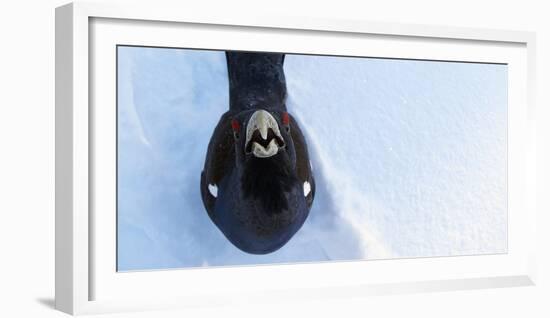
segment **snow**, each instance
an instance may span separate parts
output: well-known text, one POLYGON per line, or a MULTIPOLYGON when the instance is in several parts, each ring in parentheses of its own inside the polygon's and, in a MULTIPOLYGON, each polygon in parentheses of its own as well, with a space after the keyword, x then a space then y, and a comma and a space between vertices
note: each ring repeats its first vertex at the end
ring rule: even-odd
POLYGON ((316 197, 308 220, 291 241, 277 252, 262 256, 246 254, 231 245, 209 219, 200 199, 199 182, 209 139, 219 116, 228 109, 228 82, 223 52, 135 47, 119 47, 118 82, 118 269, 123 271, 190 267, 277 263, 506 253, 507 249, 506 169, 507 99, 507 65, 288 55, 284 61, 289 93, 288 110, 298 119, 307 139, 316 181, 316 197))

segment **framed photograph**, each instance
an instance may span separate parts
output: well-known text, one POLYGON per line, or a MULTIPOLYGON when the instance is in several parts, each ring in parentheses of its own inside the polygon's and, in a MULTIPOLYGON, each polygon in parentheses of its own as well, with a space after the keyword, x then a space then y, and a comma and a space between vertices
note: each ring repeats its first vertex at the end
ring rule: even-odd
POLYGON ((266 302, 428 291, 523 286, 534 284, 535 231, 535 190, 534 33, 525 32, 331 20, 299 19, 277 16, 222 16, 187 12, 184 7, 74 3, 56 9, 56 308, 71 314, 93 313, 243 302, 266 302))

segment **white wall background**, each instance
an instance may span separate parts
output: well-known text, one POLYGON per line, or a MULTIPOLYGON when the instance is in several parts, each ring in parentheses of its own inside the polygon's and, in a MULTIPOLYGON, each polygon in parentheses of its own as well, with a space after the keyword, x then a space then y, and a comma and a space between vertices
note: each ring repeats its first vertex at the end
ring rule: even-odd
MULTIPOLYGON (((53 310, 54 282, 54 8, 66 2, 58 0, 30 0, 21 2, 3 1, 0 5, 0 140, 2 147, 0 158, 0 215, 0 317, 61 317, 65 315, 53 310)), ((398 316, 449 317, 481 316, 502 317, 549 317, 550 275, 546 269, 550 268, 550 231, 545 230, 550 224, 547 212, 550 208, 549 190, 550 124, 538 126, 539 145, 538 154, 539 263, 538 286, 532 287, 361 298, 325 302, 312 302, 267 308, 256 305, 220 308, 202 308, 184 311, 108 315, 114 317, 250 316, 277 317, 282 315, 358 317, 398 316)), ((538 32, 538 95, 538 117, 541 123, 550 121, 550 96, 546 88, 550 86, 550 22, 544 1, 527 0, 514 2, 469 0, 453 1, 419 0, 388 0, 375 2, 342 0, 325 3, 287 0, 269 1, 253 1, 233 0, 218 4, 208 0, 190 1, 190 9, 197 5, 227 12, 234 10, 246 10, 250 12, 271 12, 289 15, 361 19, 384 21, 506 29, 529 30, 538 32)))

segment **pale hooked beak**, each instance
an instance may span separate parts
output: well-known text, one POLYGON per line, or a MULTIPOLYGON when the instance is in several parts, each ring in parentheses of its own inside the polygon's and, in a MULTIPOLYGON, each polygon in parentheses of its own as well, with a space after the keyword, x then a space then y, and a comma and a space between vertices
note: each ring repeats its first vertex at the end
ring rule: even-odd
POLYGON ((278 123, 270 113, 264 110, 258 110, 252 115, 247 124, 246 132, 245 153, 252 153, 255 157, 262 158, 267 158, 276 155, 278 152, 279 148, 283 148, 285 144, 280 132, 278 123))

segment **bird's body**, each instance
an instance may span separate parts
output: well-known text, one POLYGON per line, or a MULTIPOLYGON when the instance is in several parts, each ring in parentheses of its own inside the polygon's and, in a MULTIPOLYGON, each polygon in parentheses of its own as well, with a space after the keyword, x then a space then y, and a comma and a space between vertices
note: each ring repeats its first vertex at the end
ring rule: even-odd
POLYGON ((315 186, 304 136, 294 119, 288 114, 285 102, 287 93, 283 67, 284 54, 226 52, 230 92, 229 110, 221 116, 209 144, 204 169, 201 175, 201 195, 208 214, 214 223, 235 246, 248 253, 261 254, 273 252, 287 243, 303 224, 307 217, 314 198, 315 186))

